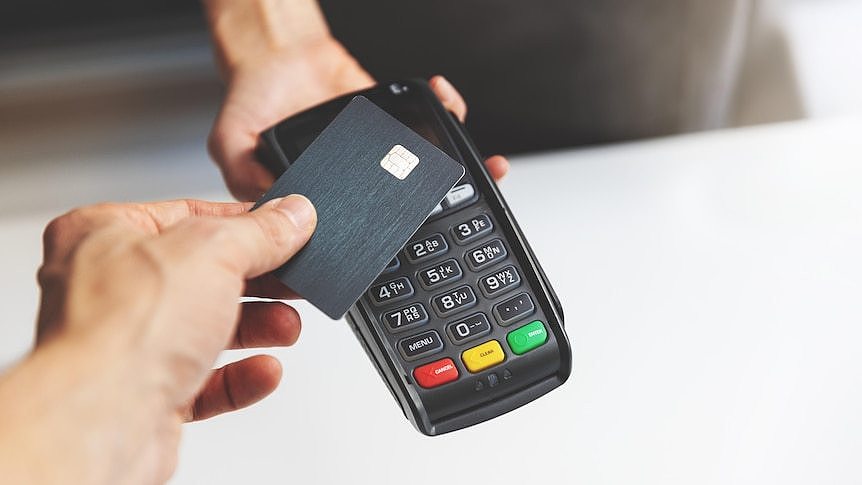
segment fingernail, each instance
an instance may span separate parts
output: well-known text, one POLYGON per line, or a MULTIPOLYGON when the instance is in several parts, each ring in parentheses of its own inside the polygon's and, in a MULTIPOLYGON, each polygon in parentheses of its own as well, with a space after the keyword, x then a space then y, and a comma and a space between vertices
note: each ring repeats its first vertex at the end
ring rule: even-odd
POLYGON ((297 194, 292 194, 280 200, 275 208, 286 213, 298 228, 307 228, 315 223, 316 219, 316 211, 312 203, 304 196, 297 194))

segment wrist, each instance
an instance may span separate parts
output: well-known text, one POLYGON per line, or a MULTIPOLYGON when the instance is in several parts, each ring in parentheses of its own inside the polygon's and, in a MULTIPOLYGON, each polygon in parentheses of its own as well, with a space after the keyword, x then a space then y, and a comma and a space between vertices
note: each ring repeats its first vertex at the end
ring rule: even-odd
POLYGON ((153 423, 164 413, 165 402, 159 393, 148 391, 142 383, 140 368, 135 374, 133 368, 119 354, 120 346, 106 346, 96 338, 80 335, 59 335, 41 346, 9 373, 0 384, 0 429, 4 430, 0 440, 0 469, 24 478, 20 483, 109 483, 107 476, 115 467, 132 466, 141 445, 152 431, 153 423), (50 467, 43 466, 46 461, 52 462, 50 467))
POLYGON ((258 59, 286 53, 302 51, 309 46, 325 42, 335 42, 329 31, 328 27, 316 0, 204 0, 203 4, 215 48, 217 61, 224 77, 230 77, 231 72, 243 64, 256 63, 258 59))

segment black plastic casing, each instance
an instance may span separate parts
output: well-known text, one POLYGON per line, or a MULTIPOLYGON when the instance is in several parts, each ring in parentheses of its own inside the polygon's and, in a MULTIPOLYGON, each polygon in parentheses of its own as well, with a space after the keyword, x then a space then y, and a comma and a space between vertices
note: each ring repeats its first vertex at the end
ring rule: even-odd
MULTIPOLYGON (((469 373, 459 357, 460 352, 473 345, 456 346, 448 344, 443 354, 436 354, 415 362, 405 363, 395 345, 403 335, 393 335, 381 321, 382 310, 365 295, 351 307, 345 317, 406 416, 420 432, 430 436, 446 433, 491 419, 530 402, 564 383, 572 371, 572 349, 563 327, 563 309, 552 287, 495 183, 485 168, 482 158, 460 122, 442 106, 424 80, 409 80, 382 84, 366 90, 345 95, 297 114, 262 133, 257 157, 274 175, 279 176, 304 147, 292 140, 294 134, 311 126, 322 128, 356 95, 364 96, 398 119, 401 112, 410 111, 412 120, 400 119, 407 125, 415 124, 417 116, 432 128, 436 137, 445 136, 448 140, 432 140, 467 168, 464 180, 474 184, 477 192, 476 200, 460 209, 429 218, 417 232, 413 239, 439 232, 448 235, 453 225, 481 213, 489 214, 494 224, 494 236, 502 239, 509 254, 506 264, 516 264, 522 279, 521 286, 506 297, 525 291, 532 295, 537 308, 530 320, 539 319, 547 325, 550 337, 544 345, 520 356, 507 352, 506 362, 476 374, 469 373), (411 372, 414 367, 448 356, 456 363, 460 375, 459 380, 426 390, 417 384, 411 372), (499 385, 487 385, 491 372, 499 385), (504 370, 508 379, 497 379, 504 370)), ((470 284, 482 300, 478 306, 462 314, 458 318, 482 311, 491 318, 491 307, 501 300, 485 301, 476 287, 480 275, 471 273, 465 268, 465 277, 454 286, 470 284)), ((378 277, 378 282, 405 275, 415 281, 417 266, 410 265, 400 252, 401 267, 378 277)), ((474 344, 495 338, 506 348, 506 333, 519 326, 502 327, 492 323, 493 332, 474 344)), ((434 322, 444 321, 435 316, 426 298, 424 303, 434 322)), ((437 329, 446 340, 442 325, 427 327, 437 329)), ((462 250, 473 246, 469 245, 452 249, 462 250)))

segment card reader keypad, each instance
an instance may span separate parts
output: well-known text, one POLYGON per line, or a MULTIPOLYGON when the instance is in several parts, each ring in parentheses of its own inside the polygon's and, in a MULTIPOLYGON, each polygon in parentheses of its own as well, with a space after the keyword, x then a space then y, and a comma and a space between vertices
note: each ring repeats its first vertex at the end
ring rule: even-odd
MULTIPOLYGON (((569 375, 571 352, 562 325, 562 308, 552 288, 475 149, 462 125, 436 101, 431 91, 417 82, 397 82, 360 92, 367 98, 425 137, 465 167, 466 172, 430 212, 424 222, 389 262, 376 261, 382 272, 347 312, 346 319, 407 418, 423 433, 434 436, 488 420, 532 400, 563 383, 569 375)), ((352 93, 279 124, 261 136, 262 159, 275 175, 299 158, 307 144, 357 93, 352 93)), ((343 254, 356 254, 356 262, 345 261, 343 279, 347 282, 354 271, 379 269, 361 263, 369 254, 383 249, 373 239, 359 240, 346 240, 343 254)), ((392 228, 384 226, 390 215, 416 207, 424 194, 421 190, 380 206, 381 238, 400 221, 391 218, 392 228)), ((410 141, 392 139, 390 143, 367 143, 368 149, 379 149, 382 155, 395 144, 410 141)), ((423 171, 422 159, 408 178, 423 171)))
POLYGON ((476 384, 476 389, 495 386, 512 376, 505 363, 533 351, 548 340, 548 331, 543 321, 528 319, 537 312, 534 300, 523 280, 518 263, 511 257, 504 239, 498 234, 492 216, 482 211, 475 211, 462 217, 448 216, 447 209, 475 196, 475 190, 457 186, 442 203, 445 212, 441 217, 452 220, 445 230, 435 225, 436 230, 426 234, 420 230, 399 255, 400 265, 382 274, 377 283, 369 289, 369 297, 372 303, 383 310, 379 316, 385 330, 392 337, 406 368, 421 389, 431 389, 467 378, 492 372, 476 384))

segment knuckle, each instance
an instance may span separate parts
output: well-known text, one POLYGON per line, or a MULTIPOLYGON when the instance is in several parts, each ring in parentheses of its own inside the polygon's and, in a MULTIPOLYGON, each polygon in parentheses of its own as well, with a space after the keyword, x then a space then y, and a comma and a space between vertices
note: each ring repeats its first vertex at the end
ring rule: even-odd
POLYGON ((72 214, 85 219, 93 219, 107 215, 114 214, 122 210, 123 204, 111 202, 102 202, 72 210, 72 214))
POLYGON ((133 218, 138 212, 128 210, 129 207, 135 207, 135 204, 126 204, 105 202, 73 209, 49 222, 43 233, 43 241, 47 248, 73 238, 80 234, 89 232, 95 226, 111 222, 124 216, 133 218))
POLYGON ((220 126, 214 125, 208 136, 206 145, 209 156, 214 160, 217 165, 222 165, 221 140, 222 138, 220 126))
POLYGON ((59 265, 45 263, 37 271, 37 283, 42 290, 45 290, 56 287, 60 283, 65 280, 65 271, 59 265))
POLYGON ((204 210, 205 204, 200 200, 196 199, 192 199, 186 198, 179 201, 184 207, 184 212, 183 217, 189 217, 193 215, 200 214, 204 210))
POLYGON ((73 209, 49 222, 43 233, 43 241, 46 247, 53 246, 70 238, 80 230, 89 225, 104 208, 104 204, 95 205, 77 208, 73 209))
POLYGON ((43 244, 47 247, 56 245, 59 241, 63 240, 70 231, 72 227, 72 214, 71 212, 56 218, 49 222, 43 233, 43 244))

